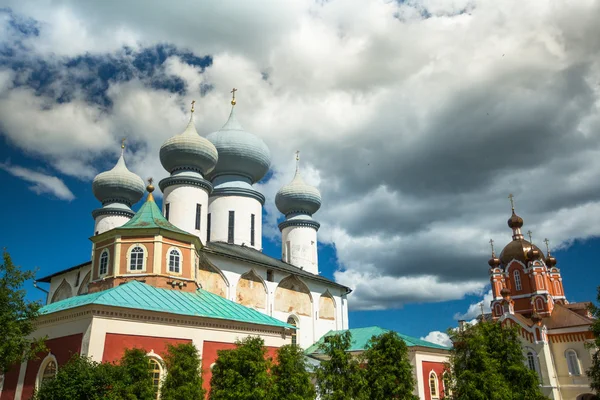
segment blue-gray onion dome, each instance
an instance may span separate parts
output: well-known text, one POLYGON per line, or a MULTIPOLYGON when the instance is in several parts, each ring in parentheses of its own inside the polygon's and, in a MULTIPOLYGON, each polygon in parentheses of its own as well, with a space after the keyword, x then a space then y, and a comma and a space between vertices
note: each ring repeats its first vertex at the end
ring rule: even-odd
POLYGON ((253 183, 257 182, 265 176, 269 169, 270 165, 270 153, 269 149, 262 139, 251 133, 245 131, 235 117, 235 107, 232 108, 229 118, 225 125, 219 130, 208 135, 207 138, 216 148, 218 152, 218 161, 216 166, 209 175, 209 180, 221 175, 239 175, 247 177, 253 183))
POLYGON ((124 203, 130 206, 138 202, 144 194, 145 190, 144 181, 137 175, 128 170, 122 152, 120 157, 114 168, 108 171, 102 172, 95 177, 92 184, 92 189, 95 196, 100 202, 104 203, 113 202, 124 203))
POLYGON ((201 173, 203 176, 211 171, 217 163, 218 157, 217 149, 211 142, 197 133, 194 122, 193 112, 188 124, 184 132, 168 139, 160 148, 160 161, 164 168, 171 173, 178 170, 189 170, 201 173))
POLYGON ((296 170, 296 173, 292 181, 288 184, 284 186, 277 192, 275 200, 276 206, 280 212, 286 215, 293 213, 306 213, 311 215, 317 212, 321 205, 321 196, 318 189, 304 182, 298 170, 296 170))

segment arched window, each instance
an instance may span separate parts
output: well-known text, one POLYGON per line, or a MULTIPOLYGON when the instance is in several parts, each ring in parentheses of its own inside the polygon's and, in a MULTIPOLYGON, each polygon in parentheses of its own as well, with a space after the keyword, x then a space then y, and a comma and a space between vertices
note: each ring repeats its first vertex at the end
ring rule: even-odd
POLYGON ((437 376, 435 372, 431 371, 429 377, 430 394, 432 399, 438 399, 439 397, 439 386, 437 376))
POLYGON ((156 398, 159 399, 160 393, 160 388, 162 376, 162 366, 160 362, 155 358, 150 357, 151 374, 153 382, 153 386, 156 394, 156 398))
POLYGON ((568 349, 565 353, 566 359, 567 361, 569 374, 573 376, 580 376, 581 372, 580 365, 577 353, 572 349, 568 349))
POLYGON ((515 289, 518 291, 522 290, 522 286, 520 272, 519 270, 515 270, 513 274, 514 276, 515 285, 515 289))
POLYGON ((107 249, 103 250, 100 257, 99 270, 99 275, 105 275, 108 273, 109 253, 107 249))
POLYGON ((168 262, 169 268, 169 272, 178 273, 182 272, 181 271, 181 255, 178 249, 173 249, 169 251, 169 258, 168 262))
POLYGON ((37 389, 43 385, 43 384, 49 380, 54 379, 57 373, 57 362, 55 357, 50 353, 42 362, 39 369, 36 384, 37 389))
POLYGON ((452 395, 451 384, 451 380, 450 375, 446 370, 443 374, 443 381, 444 397, 448 397, 452 395))
POLYGON ((541 378, 540 373, 538 361, 537 353, 531 349, 528 349, 526 356, 527 364, 528 368, 533 371, 537 374, 539 378, 541 378))
MULTIPOLYGON (((297 345, 297 329, 293 329, 291 335, 291 344, 293 345, 297 345)), ((293 326, 296 327, 298 326, 296 319, 294 317, 290 316, 287 321, 288 324, 293 326)))
POLYGON ((144 260, 144 249, 140 246, 136 246, 131 250, 130 255, 129 270, 132 271, 139 271, 143 270, 144 260))
POLYGON ((555 295, 559 295, 560 293, 560 286, 558 281, 554 281, 554 283, 555 295))
POLYGON ((539 312, 542 311, 544 311, 545 307, 544 308, 544 303, 543 299, 542 299, 538 297, 535 301, 536 310, 539 312))

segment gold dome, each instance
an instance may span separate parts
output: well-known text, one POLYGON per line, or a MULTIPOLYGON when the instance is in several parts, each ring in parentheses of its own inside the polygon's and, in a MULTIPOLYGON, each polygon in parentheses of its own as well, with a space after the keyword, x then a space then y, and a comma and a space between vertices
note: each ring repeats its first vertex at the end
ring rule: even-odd
POLYGON ((514 240, 505 246, 500 255, 501 264, 505 267, 514 259, 522 262, 525 264, 530 261, 538 259, 543 259, 542 252, 537 246, 532 244, 526 240, 523 239, 519 240, 514 240), (528 255, 534 256, 531 259, 528 255))
POLYGON ((524 222, 522 218, 515 213, 514 209, 513 209, 511 217, 508 219, 507 223, 508 225, 511 229, 520 228, 522 227, 524 222))

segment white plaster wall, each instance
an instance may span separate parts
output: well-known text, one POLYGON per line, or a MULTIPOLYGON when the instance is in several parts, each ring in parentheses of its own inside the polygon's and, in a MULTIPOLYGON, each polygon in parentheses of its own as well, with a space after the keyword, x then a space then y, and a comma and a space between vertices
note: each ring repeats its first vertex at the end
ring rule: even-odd
POLYGON ((73 296, 76 296, 81 284, 87 273, 91 271, 91 264, 82 267, 56 276, 51 279, 49 293, 47 301, 49 303, 54 293, 59 287, 64 278, 71 287, 72 292, 73 296), (77 279, 79 273, 79 285, 75 286, 77 279))
POLYGON ((107 214, 98 216, 95 220, 94 235, 101 234, 105 232, 121 226, 128 222, 131 218, 126 216, 120 215, 109 215, 107 214))
POLYGON ((181 229, 199 237, 202 243, 206 243, 207 229, 207 215, 209 206, 208 195, 207 191, 197 186, 181 185, 173 185, 166 188, 164 192, 162 211, 163 215, 166 216, 166 204, 170 204, 169 215, 168 221, 181 229), (196 212, 196 204, 201 204, 201 213, 200 230, 195 230, 196 212))
POLYGON ((315 228, 300 226, 291 226, 282 229, 282 259, 287 262, 314 274, 318 274, 317 237, 317 232, 315 228))
POLYGON ((243 245, 262 250, 262 204, 257 200, 252 198, 240 196, 219 196, 210 198, 208 212, 211 213, 211 241, 218 241, 227 242, 228 238, 228 233, 229 211, 235 211, 234 230, 234 244, 243 245), (254 236, 255 242, 254 246, 251 246, 251 214, 255 214, 255 232, 254 236))

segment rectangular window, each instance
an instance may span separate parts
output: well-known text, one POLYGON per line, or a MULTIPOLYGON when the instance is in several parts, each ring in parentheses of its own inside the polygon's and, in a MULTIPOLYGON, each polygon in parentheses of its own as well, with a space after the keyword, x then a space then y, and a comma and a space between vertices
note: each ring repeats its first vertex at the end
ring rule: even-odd
POLYGON ((267 281, 272 282, 274 281, 274 274, 273 270, 267 270, 267 281))
POLYGON ((229 211, 228 230, 228 243, 234 243, 234 227, 235 211, 229 211))
POLYGON ((169 220, 170 208, 170 203, 167 203, 165 206, 165 217, 167 221, 169 220))
POLYGON ((251 246, 254 246, 255 244, 255 214, 251 214, 251 218, 250 237, 250 242, 251 246))
POLYGON ((207 216, 207 237, 206 241, 209 242, 211 238, 211 214, 210 212, 207 216))
POLYGON ((196 213, 195 224, 195 228, 196 230, 200 230, 201 218, 201 204, 197 204, 196 207, 196 213))

